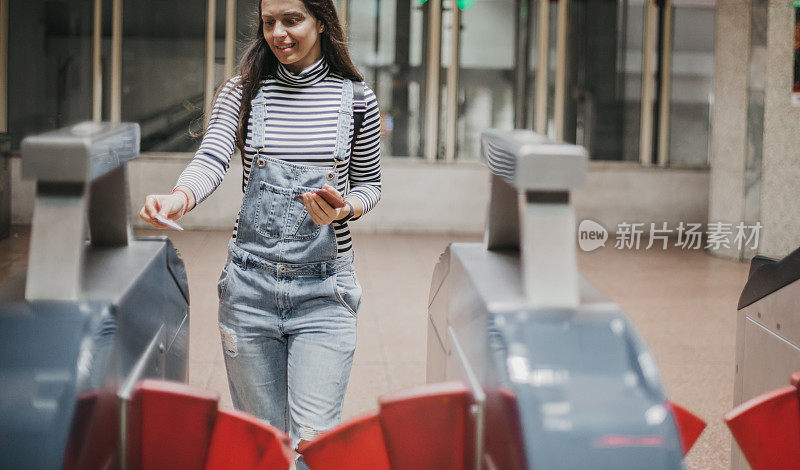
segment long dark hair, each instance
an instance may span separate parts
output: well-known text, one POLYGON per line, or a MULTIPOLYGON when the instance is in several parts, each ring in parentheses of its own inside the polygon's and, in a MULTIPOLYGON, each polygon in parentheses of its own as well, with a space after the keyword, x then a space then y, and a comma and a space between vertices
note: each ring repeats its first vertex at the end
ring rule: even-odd
MULTIPOLYGON (((242 101, 239 111, 236 144, 244 160, 244 145, 247 132, 247 125, 251 109, 251 102, 259 90, 262 80, 274 75, 277 69, 279 62, 267 44, 263 34, 263 25, 261 1, 256 0, 258 5, 257 12, 258 17, 252 28, 248 46, 240 61, 237 73, 240 77, 239 83, 242 87, 242 101)), ((331 69, 348 79, 362 82, 363 78, 353 63, 348 52, 347 42, 332 0, 301 0, 311 15, 323 24, 324 28, 320 36, 322 55, 331 69)))

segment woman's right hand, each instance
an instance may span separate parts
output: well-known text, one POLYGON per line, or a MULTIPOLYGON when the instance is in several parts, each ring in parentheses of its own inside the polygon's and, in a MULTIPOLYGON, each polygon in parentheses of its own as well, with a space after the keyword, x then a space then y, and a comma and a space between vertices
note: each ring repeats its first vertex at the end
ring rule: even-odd
POLYGON ((140 218, 157 228, 169 228, 155 218, 156 214, 160 214, 161 216, 170 220, 178 220, 185 212, 187 201, 186 197, 180 193, 153 195, 146 196, 144 205, 138 214, 140 218))

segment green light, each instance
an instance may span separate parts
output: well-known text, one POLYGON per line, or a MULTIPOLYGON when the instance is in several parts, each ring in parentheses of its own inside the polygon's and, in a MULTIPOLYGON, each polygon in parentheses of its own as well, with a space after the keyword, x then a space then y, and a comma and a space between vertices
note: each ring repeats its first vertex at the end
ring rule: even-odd
MULTIPOLYGON (((473 5, 475 0, 457 0, 457 4, 459 9, 464 10, 469 8, 473 5)), ((427 0, 417 0, 418 4, 423 4, 427 2, 427 0)))
MULTIPOLYGON (((457 5, 459 9, 464 10, 469 8, 473 5, 475 0, 457 0, 457 5)), ((418 0, 416 1, 420 4, 424 4, 429 0, 418 0)))

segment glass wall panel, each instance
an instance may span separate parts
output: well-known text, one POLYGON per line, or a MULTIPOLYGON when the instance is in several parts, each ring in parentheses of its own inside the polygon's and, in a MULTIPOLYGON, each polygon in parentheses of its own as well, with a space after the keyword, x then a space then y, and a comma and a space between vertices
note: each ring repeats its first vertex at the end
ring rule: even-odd
POLYGON ((522 8, 527 8, 528 22, 528 64, 527 81, 528 79, 526 102, 526 120, 530 129, 535 128, 535 104, 536 84, 538 69, 538 39, 539 31, 538 27, 539 11, 541 1, 550 1, 548 0, 522 0, 524 4, 522 8))
MULTIPOLYGON (((448 121, 451 117, 448 113, 448 72, 453 54, 453 39, 452 35, 453 23, 453 19, 452 8, 455 7, 455 0, 442 0, 442 9, 440 70, 439 119, 438 146, 437 157, 440 159, 446 159, 447 131, 448 121)), ((453 155, 458 156, 458 142, 456 142, 456 150, 453 155)), ((458 112, 456 109, 454 119, 458 120, 458 112)), ((463 18, 459 18, 459 25, 463 25, 463 18)))
MULTIPOLYGON (((426 54, 423 48, 427 31, 424 25, 423 6, 415 0, 396 0, 400 10, 406 4, 410 5, 408 36, 403 35, 401 29, 396 30, 400 33, 396 46, 395 72, 393 84, 392 107, 388 110, 391 122, 390 139, 392 155, 399 156, 421 156, 423 152, 424 100, 424 62, 426 54)), ((398 19, 402 16, 398 10, 398 19)))
POLYGON ((424 41, 423 12, 427 5, 420 4, 417 0, 350 0, 348 19, 349 50, 355 64, 364 77, 367 84, 376 94, 381 111, 382 154, 401 157, 408 156, 419 157, 422 152, 422 114, 424 110, 421 86, 424 79, 423 66, 425 52, 423 48, 424 41))
POLYGON ((347 32, 349 36, 349 47, 352 58, 359 70, 363 74, 368 86, 374 89, 377 78, 379 63, 380 44, 376 35, 379 30, 378 15, 381 4, 379 0, 349 0, 349 26, 347 32))
MULTIPOLYGON (((227 0, 215 0, 215 22, 214 33, 215 37, 214 42, 214 90, 216 91, 223 82, 229 77, 225 76, 225 50, 226 20, 227 0)), ((204 60, 205 58, 205 49, 204 51, 204 60)))
POLYGON ((673 11, 673 46, 670 94, 669 149, 669 165, 674 166, 707 166, 710 161, 710 116, 713 90, 714 38, 714 25, 715 9, 692 6, 684 6, 676 0, 673 11))
POLYGON ((614 160, 639 161, 640 128, 641 122, 642 76, 645 9, 645 0, 618 0, 619 25, 617 70, 619 74, 619 93, 622 118, 622 141, 620 158, 608 158, 614 160))
POLYGON ((548 49, 547 86, 548 90, 547 95, 547 120, 546 133, 550 138, 555 138, 555 124, 554 120, 555 96, 555 86, 557 62, 557 42, 558 20, 558 2, 549 2, 548 39, 548 49))
POLYGON ((59 1, 9 1, 8 62, 8 131, 14 148, 18 147, 21 139, 27 135, 57 128, 92 118, 92 36, 93 2, 82 0, 63 0, 59 1))
POLYGON ((236 55, 234 63, 234 69, 237 69, 239 62, 249 43, 255 30, 258 26, 258 21, 257 0, 237 0, 236 17, 236 33, 235 37, 236 41, 236 55))
POLYGON ((464 160, 476 160, 480 158, 480 133, 487 128, 513 129, 514 107, 513 93, 515 40, 514 27, 516 15, 514 2, 507 0, 482 0, 461 11, 461 30, 456 159, 464 160))
POLYGON ((113 15, 112 0, 101 0, 102 4, 102 9, 101 58, 102 94, 102 120, 108 121, 111 113, 111 53, 112 49, 111 45, 112 39, 113 15))
POLYGON ((205 0, 125 0, 123 10, 122 71, 122 121, 140 122, 142 133, 141 146, 143 151, 194 151, 200 143, 189 135, 190 124, 202 117, 204 94, 205 49, 207 4, 205 0))
MULTIPOLYGON (((566 66, 566 90, 564 114, 563 140, 587 147, 591 160, 638 160, 639 149, 644 5, 643 0, 592 1, 582 0, 570 0, 567 23, 566 66)), ((558 2, 549 5, 548 50, 548 80, 547 135, 555 139, 554 103, 557 60, 558 2)))

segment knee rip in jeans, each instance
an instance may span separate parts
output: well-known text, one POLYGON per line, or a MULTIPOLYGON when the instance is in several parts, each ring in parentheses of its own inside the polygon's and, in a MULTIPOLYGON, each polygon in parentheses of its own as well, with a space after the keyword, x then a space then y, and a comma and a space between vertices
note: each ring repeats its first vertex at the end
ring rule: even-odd
POLYGON ((298 429, 298 434, 300 439, 304 441, 312 441, 318 436, 324 432, 323 430, 318 430, 310 426, 300 425, 298 429))
POLYGON ((227 355, 231 357, 235 357, 238 355, 237 342, 237 338, 236 334, 234 330, 224 325, 220 324, 219 328, 221 332, 222 340, 222 345, 224 350, 227 355))

